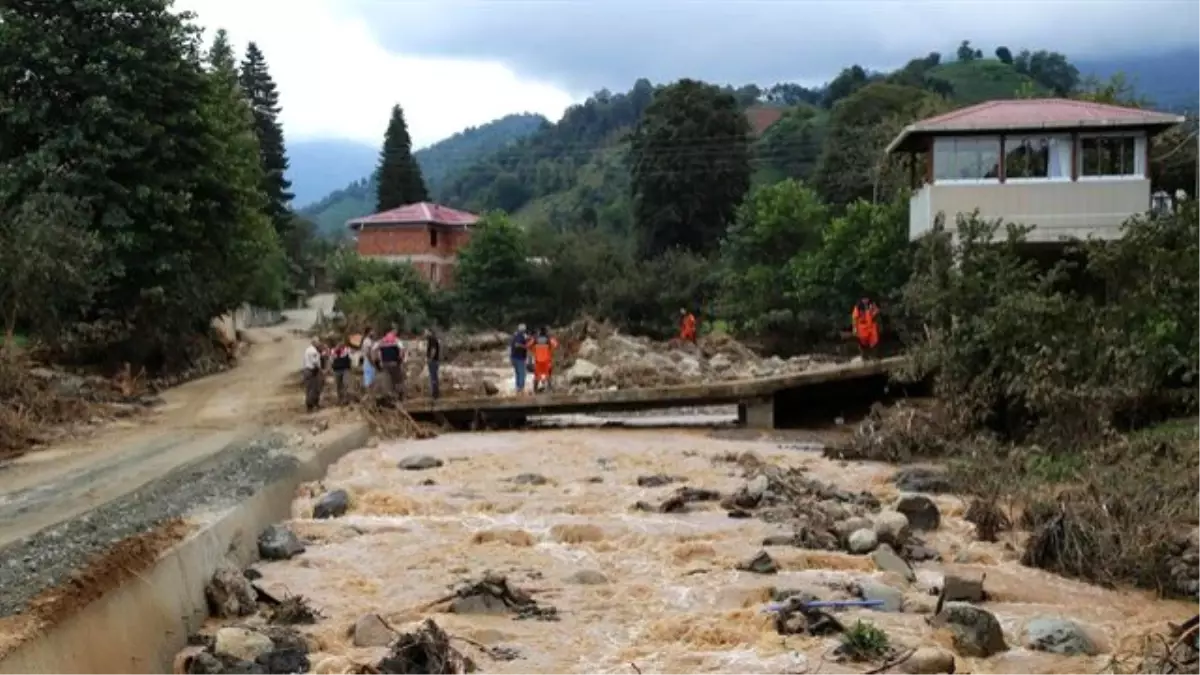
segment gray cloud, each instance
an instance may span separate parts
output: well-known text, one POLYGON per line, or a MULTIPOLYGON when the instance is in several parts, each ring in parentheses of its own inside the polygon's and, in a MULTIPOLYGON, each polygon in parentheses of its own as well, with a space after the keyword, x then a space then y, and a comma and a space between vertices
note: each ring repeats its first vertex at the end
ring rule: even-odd
POLYGON ((877 69, 892 68, 931 50, 951 54, 960 40, 967 39, 990 56, 996 46, 1059 50, 1074 58, 1136 53, 1198 44, 1200 4, 1194 0, 937 0, 640 0, 350 0, 345 7, 367 19, 387 48, 405 54, 497 60, 523 76, 552 83, 578 94, 606 87, 624 91, 640 76, 660 83, 688 76, 723 83, 825 82, 849 63, 877 69))

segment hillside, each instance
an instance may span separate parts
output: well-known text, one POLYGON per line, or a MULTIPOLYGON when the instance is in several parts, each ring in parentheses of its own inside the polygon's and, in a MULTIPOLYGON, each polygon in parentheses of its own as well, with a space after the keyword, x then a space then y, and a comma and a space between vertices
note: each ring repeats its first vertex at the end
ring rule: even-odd
POLYGON ((1076 65, 1083 76, 1105 80, 1121 72, 1138 91, 1158 108, 1174 111, 1196 111, 1200 105, 1200 48, 1172 50, 1133 57, 1078 60, 1076 65))
MULTIPOLYGON (((481 126, 470 128, 414 153, 431 193, 436 196, 449 177, 550 123, 540 115, 525 113, 507 116, 481 126)), ((347 184, 345 178, 341 178, 337 189, 327 188, 319 200, 300 209, 299 213, 317 224, 320 231, 326 234, 339 234, 347 220, 369 214, 374 210, 376 190, 371 175, 379 151, 370 148, 369 160, 361 163, 357 170, 349 175, 360 177, 347 184)), ((297 190, 296 204, 303 203, 297 190)))
POLYGON ((378 148, 357 142, 338 139, 325 139, 287 142, 289 165, 287 176, 292 184, 293 206, 303 208, 371 171, 378 154, 378 148))
MULTIPOLYGON (((1000 98, 1052 95, 1077 91, 1088 75, 1109 75, 1124 71, 1153 87, 1138 90, 1153 100, 1161 100, 1169 90, 1194 92, 1197 79, 1195 51, 1190 61, 1177 54, 1162 56, 1155 71, 1133 57, 1075 66, 1062 54, 1045 50, 996 49, 1005 57, 985 58, 982 49, 972 49, 954 61, 935 53, 916 58, 892 73, 872 73, 857 66, 848 67, 824 87, 815 90, 784 82, 764 91, 753 85, 727 89, 745 106, 754 103, 786 107, 785 115, 752 143, 754 184, 771 184, 787 177, 819 182, 818 166, 837 163, 840 150, 828 137, 840 102, 882 82, 900 86, 857 104, 851 117, 864 125, 858 136, 877 134, 896 123, 895 116, 929 113, 1000 98), (1151 71, 1154 77, 1137 77, 1151 71)), ((504 209, 525 225, 545 225, 557 230, 596 226, 621 231, 630 223, 626 137, 657 89, 644 80, 624 95, 601 92, 569 110, 558 124, 550 125, 500 152, 484 158, 450 177, 436 197, 451 205, 472 210, 504 209)), ((887 141, 872 139, 880 148, 887 141)))

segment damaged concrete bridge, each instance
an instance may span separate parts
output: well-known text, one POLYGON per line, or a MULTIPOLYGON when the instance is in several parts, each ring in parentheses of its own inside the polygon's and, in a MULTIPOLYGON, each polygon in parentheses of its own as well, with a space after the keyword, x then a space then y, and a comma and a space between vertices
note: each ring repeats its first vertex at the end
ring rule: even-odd
POLYGON ((892 376, 905 361, 904 357, 888 358, 845 364, 780 376, 662 387, 568 393, 548 393, 531 396, 499 396, 410 401, 405 408, 414 419, 470 428, 520 425, 530 416, 604 412, 620 412, 708 405, 737 405, 739 421, 750 428, 766 429, 785 428, 819 414, 837 415, 848 409, 857 409, 897 393, 892 376))

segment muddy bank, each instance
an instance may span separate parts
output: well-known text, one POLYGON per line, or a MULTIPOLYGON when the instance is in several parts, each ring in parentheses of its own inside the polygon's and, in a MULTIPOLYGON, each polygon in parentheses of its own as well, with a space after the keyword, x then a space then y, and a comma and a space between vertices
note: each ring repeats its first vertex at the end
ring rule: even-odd
MULTIPOLYGON (((958 672, 1096 672, 1143 634, 1192 617, 1195 605, 1157 601, 1145 593, 1103 589, 1019 565, 1020 533, 1005 532, 994 542, 977 542, 962 499, 941 493, 905 502, 887 464, 835 462, 813 452, 770 442, 718 440, 696 432, 564 430, 551 432, 447 435, 426 441, 384 444, 349 454, 294 502, 291 527, 305 546, 294 558, 256 565, 259 586, 277 597, 303 595, 321 615, 313 624, 296 627, 305 637, 314 671, 339 672, 384 659, 394 635, 430 618, 459 642, 455 645, 487 672, 630 672, 632 663, 647 672, 862 672, 871 666, 836 660, 841 637, 782 630, 765 605, 791 597, 825 600, 886 599, 886 606, 833 613, 851 631, 861 620, 883 632, 894 654, 918 648, 955 658, 958 672), (993 618, 971 640, 955 636, 964 616, 976 618, 972 609, 955 609, 930 624, 949 576, 983 582, 986 598, 966 589, 967 601, 993 618), (553 619, 504 599, 462 601, 461 589, 498 575, 538 607, 553 607, 553 619), (379 641, 355 640, 356 624, 376 627, 371 614, 386 624, 379 641), (1049 650, 1066 630, 1075 647, 1049 650), (903 509, 902 524, 891 514, 903 509)), ((869 648, 874 633, 856 633, 869 648)))

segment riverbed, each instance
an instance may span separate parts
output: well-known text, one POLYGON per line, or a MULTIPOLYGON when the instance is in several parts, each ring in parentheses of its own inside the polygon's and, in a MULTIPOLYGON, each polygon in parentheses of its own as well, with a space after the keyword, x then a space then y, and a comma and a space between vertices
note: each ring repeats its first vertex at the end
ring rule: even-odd
POLYGON ((949 636, 927 625, 944 573, 984 578, 989 600, 981 605, 998 618, 1010 649, 987 658, 957 657, 957 672, 1098 672, 1114 654, 1136 648, 1135 637, 1195 614, 1194 604, 1156 600, 1144 592, 1104 589, 1019 565, 1020 533, 1005 533, 997 543, 975 542, 962 499, 931 494, 942 515, 940 529, 921 535, 945 562, 918 562, 915 582, 878 570, 869 556, 761 544, 767 536, 791 534, 785 527, 753 518, 732 518, 715 502, 691 504, 687 514, 635 511, 636 502, 659 503, 681 485, 730 493, 746 483, 737 459, 750 452, 763 461, 806 469, 809 476, 851 491, 868 490, 887 507, 901 495, 890 479, 896 468, 883 464, 830 461, 814 450, 825 437, 779 441, 746 439, 702 429, 570 429, 450 434, 423 441, 386 442, 348 454, 294 501, 291 528, 307 542, 307 551, 292 560, 259 564, 260 586, 277 595, 302 594, 324 615, 315 625, 301 627, 316 649, 309 657, 316 670, 327 656, 343 656, 360 663, 376 662, 386 648, 353 646, 349 630, 362 614, 377 613, 395 628, 430 617, 451 634, 481 645, 509 647, 520 658, 496 661, 464 641, 460 646, 487 672, 865 672, 871 665, 836 662, 837 637, 780 636, 764 607, 777 589, 797 589, 821 598, 838 597, 842 589, 866 582, 891 586, 904 596, 901 611, 849 610, 836 615, 847 626, 862 618, 884 630, 897 649, 934 646, 951 651, 949 636), (559 621, 516 620, 508 615, 453 614, 428 605, 490 570, 558 610, 559 621), (1101 653, 1093 656, 1065 656, 1024 648, 1025 625, 1037 617, 1069 618, 1083 628, 1101 653), (317 521, 310 518, 315 497, 337 487, 351 492, 352 508, 341 518, 317 521), (765 549, 781 568, 777 574, 756 574, 736 567, 765 549), (425 454, 443 461, 440 467, 416 471, 397 468, 401 458, 425 454), (637 478, 665 473, 682 481, 658 487, 639 487, 637 478))

